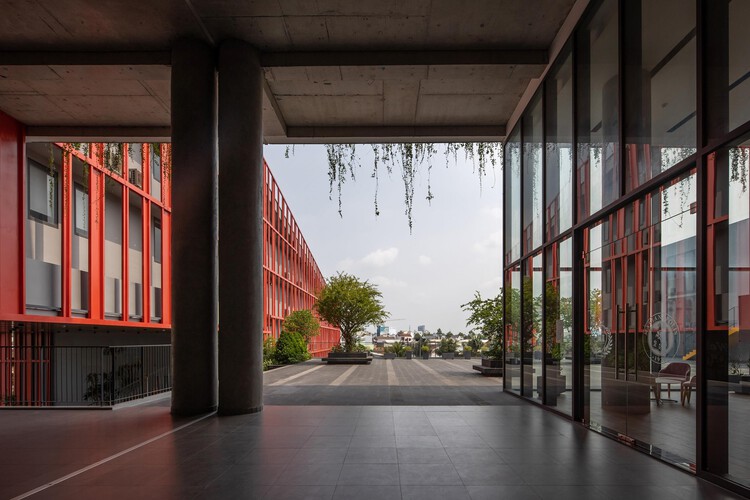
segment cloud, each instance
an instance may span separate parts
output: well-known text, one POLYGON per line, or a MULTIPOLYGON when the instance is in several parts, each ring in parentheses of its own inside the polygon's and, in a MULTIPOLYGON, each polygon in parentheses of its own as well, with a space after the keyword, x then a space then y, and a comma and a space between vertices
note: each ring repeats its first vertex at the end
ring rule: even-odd
POLYGON ((387 249, 378 249, 365 256, 361 261, 364 264, 379 267, 383 267, 394 262, 398 256, 399 250, 395 246, 387 249))
POLYGON ((393 279, 383 276, 374 276, 370 281, 375 284, 381 286, 385 288, 403 288, 407 287, 407 283, 403 280, 393 279))
POLYGON ((418 258, 418 261, 420 265, 427 266, 431 264, 432 263, 432 259, 428 256, 424 255, 420 255, 418 258))
POLYGON ((501 247, 502 241, 502 236, 501 231, 496 231, 498 232, 490 233, 485 239, 475 242, 473 246, 474 251, 481 254, 497 250, 501 247))

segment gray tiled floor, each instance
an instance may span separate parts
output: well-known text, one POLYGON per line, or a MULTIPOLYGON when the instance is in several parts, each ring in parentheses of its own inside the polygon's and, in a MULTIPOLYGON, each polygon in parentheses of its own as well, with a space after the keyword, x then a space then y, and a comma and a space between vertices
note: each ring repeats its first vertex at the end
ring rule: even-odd
MULTIPOLYGON (((32 498, 118 498, 141 500, 153 498, 386 499, 452 499, 627 498, 670 500, 681 498, 734 498, 729 493, 540 409, 506 395, 511 401, 501 406, 267 406, 261 414, 229 417, 210 416, 41 491, 32 498), (406 425, 429 433, 397 434, 397 429, 406 425), (375 434, 350 435, 359 428, 379 429, 375 434), (338 428, 344 436, 328 436, 326 428, 338 428)), ((169 417, 168 400, 157 404, 109 412, 0 412, 0 437, 5 445, 0 470, 0 498, 11 498, 186 423, 169 417)))
POLYGON ((267 405, 262 414, 177 420, 169 415, 169 400, 115 411, 0 411, 0 499, 14 497, 52 482, 56 483, 31 497, 56 499, 121 498, 129 500, 207 498, 330 499, 545 499, 662 499, 737 498, 720 489, 503 392, 498 379, 486 379, 470 371, 470 361, 405 361, 386 362, 381 360, 341 378, 347 367, 328 367, 285 381, 315 366, 313 362, 266 373, 267 405), (338 379, 338 387, 325 385, 338 379))

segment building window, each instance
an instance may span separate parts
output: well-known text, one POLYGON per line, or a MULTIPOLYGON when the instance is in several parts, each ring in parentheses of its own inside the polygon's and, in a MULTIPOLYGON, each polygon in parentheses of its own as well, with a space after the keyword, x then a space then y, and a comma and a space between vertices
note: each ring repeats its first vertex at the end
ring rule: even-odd
POLYGON ((58 221, 58 180, 57 171, 53 171, 30 159, 28 161, 29 168, 28 171, 28 204, 29 218, 34 219, 52 225, 57 225, 58 221))
POLYGON ((158 263, 162 263, 162 232, 160 223, 155 217, 152 221, 152 250, 153 258, 154 262, 158 263))
POLYGON ((74 228, 75 234, 84 237, 88 237, 88 195, 84 188, 79 185, 75 185, 74 208, 74 217, 75 223, 74 228))

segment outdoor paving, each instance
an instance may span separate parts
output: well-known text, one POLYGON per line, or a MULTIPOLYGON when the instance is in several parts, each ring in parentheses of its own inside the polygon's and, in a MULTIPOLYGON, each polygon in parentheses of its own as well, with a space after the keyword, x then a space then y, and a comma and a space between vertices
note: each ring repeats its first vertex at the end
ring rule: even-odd
MULTIPOLYGON (((0 411, 0 438, 4 444, 0 459, 0 498, 11 498, 37 490, 30 498, 71 499, 103 498, 110 499, 262 498, 275 499, 555 499, 729 499, 737 496, 501 391, 498 381, 472 374, 469 391, 496 391, 498 404, 386 404, 380 405, 270 404, 259 414, 225 417, 211 415, 183 420, 169 415, 169 399, 114 411, 48 410, 0 411)), ((304 387, 316 392, 325 379, 345 393, 375 389, 379 383, 414 383, 426 393, 440 388, 441 381, 457 381, 447 374, 471 368, 462 361, 429 360, 439 377, 412 360, 375 361, 369 367, 321 366, 314 362, 267 372, 265 382, 269 400, 290 387, 304 387)))
POLYGON ((484 377, 472 369, 472 365, 480 363, 479 359, 468 360, 462 359, 447 360, 432 358, 428 360, 416 359, 403 359, 385 360, 377 357, 370 365, 325 365, 319 360, 311 360, 305 363, 285 367, 267 372, 264 377, 265 391, 264 404, 273 405, 490 405, 518 404, 517 399, 504 394, 502 388, 502 377, 484 377))

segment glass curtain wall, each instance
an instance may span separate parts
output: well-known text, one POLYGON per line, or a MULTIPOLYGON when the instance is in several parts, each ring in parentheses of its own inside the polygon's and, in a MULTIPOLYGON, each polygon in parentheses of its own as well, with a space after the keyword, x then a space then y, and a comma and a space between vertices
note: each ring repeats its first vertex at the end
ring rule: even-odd
POLYGON ((566 49, 559 63, 545 83, 546 183, 546 241, 550 241, 572 227, 573 219, 573 81, 572 54, 566 49))
POLYGON ((583 413, 587 421, 613 433, 626 435, 650 450, 686 466, 695 463, 695 408, 684 399, 684 384, 689 384, 695 374, 696 332, 696 174, 691 172, 636 200, 585 230, 585 294, 588 312, 585 351, 588 361, 585 368, 587 403, 583 413))
POLYGON ((572 238, 567 238, 548 246, 546 253, 546 269, 544 307, 543 319, 545 335, 544 362, 545 366, 545 392, 544 403, 572 416, 573 400, 572 394, 573 368, 573 342, 572 305, 573 301, 572 238))
POLYGON ((626 153, 625 164, 626 189, 629 191, 696 153, 696 10, 681 0, 631 0, 624 3, 625 40, 624 63, 625 104, 624 113, 626 153))
POLYGON ((521 391, 521 267, 517 265, 505 270, 505 290, 504 294, 505 308, 505 344, 504 385, 505 389, 520 395, 521 391))
POLYGON ((709 208, 707 220, 708 272, 707 328, 706 333, 706 400, 708 404, 708 438, 706 439, 711 471, 750 486, 750 449, 750 428, 747 424, 747 417, 750 412, 750 168, 750 137, 746 137, 733 145, 710 154, 708 158, 709 208))
POLYGON ((619 114, 619 79, 618 54, 619 20, 617 0, 605 0, 577 34, 577 121, 578 143, 577 173, 578 193, 578 216, 583 219, 615 201, 619 196, 620 185, 619 114))
POLYGON ((150 157, 151 186, 150 191, 152 196, 157 200, 161 201, 162 181, 161 149, 160 144, 151 144, 148 149, 150 154, 149 159, 150 157))

